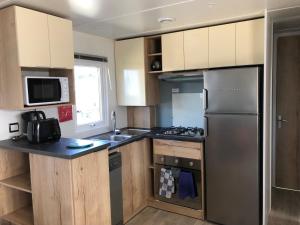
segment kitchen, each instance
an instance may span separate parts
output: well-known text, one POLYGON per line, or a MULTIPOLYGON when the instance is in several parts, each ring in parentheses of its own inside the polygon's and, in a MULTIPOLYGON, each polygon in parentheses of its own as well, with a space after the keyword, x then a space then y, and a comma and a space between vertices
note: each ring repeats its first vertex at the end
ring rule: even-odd
POLYGON ((103 12, 98 2, 64 1, 55 3, 15 1, 0 1, 0 125, 0 199, 0 224, 48 224, 101 224, 105 225, 126 224, 222 224, 226 225, 285 224, 298 224, 297 161, 292 161, 298 146, 289 146, 288 156, 282 145, 285 141, 276 136, 288 128, 294 142, 295 128, 288 126, 296 109, 284 103, 283 97, 295 96, 298 70, 296 60, 298 56, 296 51, 299 8, 295 1, 280 3, 271 0, 266 6, 248 0, 243 11, 241 7, 234 12, 224 10, 242 4, 234 1, 227 4, 211 2, 205 3, 210 16, 198 15, 204 3, 197 0, 158 5, 154 2, 142 6, 133 1, 128 5, 103 3, 103 12), (145 23, 145 27, 138 25, 139 16, 145 16, 145 23), (188 8, 195 17, 188 17, 186 13, 177 13, 188 8), (279 74, 289 75, 290 84, 283 80, 279 74), (287 88, 289 95, 285 95, 282 88, 287 88), (133 13, 139 6, 141 11, 133 13), (156 14, 161 9, 167 10, 156 14))

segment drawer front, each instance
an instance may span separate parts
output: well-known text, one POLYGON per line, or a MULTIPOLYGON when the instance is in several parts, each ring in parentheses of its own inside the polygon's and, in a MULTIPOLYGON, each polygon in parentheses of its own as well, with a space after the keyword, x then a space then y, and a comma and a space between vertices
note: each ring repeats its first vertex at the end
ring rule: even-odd
POLYGON ((158 140, 156 139, 153 141, 154 145, 154 154, 172 156, 178 157, 195 159, 200 160, 202 159, 203 144, 202 143, 188 142, 179 141, 163 140, 158 140))

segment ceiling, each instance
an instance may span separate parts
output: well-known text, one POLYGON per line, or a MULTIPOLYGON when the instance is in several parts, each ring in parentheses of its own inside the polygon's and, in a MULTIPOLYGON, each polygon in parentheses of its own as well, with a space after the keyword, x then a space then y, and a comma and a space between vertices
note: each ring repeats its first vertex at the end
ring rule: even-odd
POLYGON ((210 25, 245 19, 262 16, 265 9, 271 10, 296 6, 300 6, 300 0, 0 0, 0 7, 15 4, 28 7, 68 18, 72 19, 75 30, 115 39, 152 34, 190 28, 210 25), (160 24, 157 19, 161 17, 173 17, 176 21, 160 24))

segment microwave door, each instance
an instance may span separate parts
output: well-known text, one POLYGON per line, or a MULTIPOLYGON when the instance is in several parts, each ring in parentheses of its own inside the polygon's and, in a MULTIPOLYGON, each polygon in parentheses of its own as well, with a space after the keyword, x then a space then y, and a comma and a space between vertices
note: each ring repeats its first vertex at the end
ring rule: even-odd
POLYGON ((32 104, 44 103, 48 103, 59 102, 61 99, 62 94, 60 80, 58 79, 52 79, 34 78, 30 78, 28 79, 27 79, 29 103, 32 104))

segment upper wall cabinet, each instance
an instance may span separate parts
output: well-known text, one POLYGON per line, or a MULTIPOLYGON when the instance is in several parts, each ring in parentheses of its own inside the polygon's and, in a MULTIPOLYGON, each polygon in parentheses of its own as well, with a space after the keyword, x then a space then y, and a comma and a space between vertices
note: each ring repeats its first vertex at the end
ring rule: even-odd
POLYGON ((202 28, 200 29, 196 29, 192 30, 184 31, 184 55, 185 69, 187 70, 204 68, 208 68, 209 65, 208 60, 209 55, 208 50, 208 39, 209 37, 208 32, 208 28, 202 28))
POLYGON ((51 68, 63 68, 72 69, 74 66, 74 57, 73 40, 72 21, 49 15, 48 16, 49 37, 50 45, 50 50, 51 68))
POLYGON ((173 33, 162 35, 162 59, 163 71, 171 71, 184 70, 184 39, 183 32, 175 32, 177 33, 173 33))
POLYGON ((116 42, 115 47, 116 74, 117 88, 117 96, 118 104, 124 106, 146 106, 146 96, 145 77, 146 73, 145 68, 145 42, 144 38, 137 38, 135 39, 125 40, 116 42))
POLYGON ((264 19, 258 19, 249 21, 242 22, 236 23, 236 65, 243 65, 260 64, 264 64, 264 19))
POLYGON ((39 106, 25 106, 24 101, 26 96, 24 93, 23 74, 31 74, 31 70, 47 76, 53 76, 68 77, 69 83, 69 89, 70 101, 66 104, 75 104, 74 78, 73 71, 73 62, 74 58, 73 45, 72 25, 71 21, 59 18, 17 6, 11 6, 0 10, 0 102, 0 109, 19 109, 36 108, 39 106))
POLYGON ((17 42, 17 53, 20 67, 41 68, 50 68, 73 69, 74 63, 73 36, 72 25, 71 21, 32 10, 16 6, 5 9, 7 13, 11 13, 8 20, 4 21, 2 25, 3 26, 10 21, 15 25, 16 34, 10 34, 17 36, 12 38, 16 38, 17 42))
POLYGON ((48 24, 48 19, 47 14, 42 13, 27 9, 19 7, 14 7, 15 19, 16 32, 17 40, 18 56, 19 62, 20 67, 50 67, 50 58, 48 24))
POLYGON ((236 62, 236 54, 236 36, 235 38, 236 25, 234 22, 233 24, 229 24, 211 27, 209 29, 209 66, 210 68, 219 67, 234 66, 236 62))

